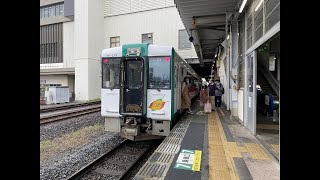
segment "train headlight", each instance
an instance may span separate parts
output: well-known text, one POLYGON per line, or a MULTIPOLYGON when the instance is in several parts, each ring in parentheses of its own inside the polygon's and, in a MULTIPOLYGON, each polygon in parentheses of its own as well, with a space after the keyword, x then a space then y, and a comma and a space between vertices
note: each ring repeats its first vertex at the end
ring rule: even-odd
POLYGON ((139 56, 141 52, 140 48, 128 48, 127 51, 127 55, 135 55, 139 56))

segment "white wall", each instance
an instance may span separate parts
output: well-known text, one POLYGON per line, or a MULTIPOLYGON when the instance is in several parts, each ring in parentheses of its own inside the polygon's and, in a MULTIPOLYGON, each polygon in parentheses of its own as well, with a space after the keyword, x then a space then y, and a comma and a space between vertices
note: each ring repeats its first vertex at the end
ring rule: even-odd
POLYGON ((141 37, 143 33, 153 33, 153 44, 160 45, 166 45, 173 46, 183 58, 197 58, 196 53, 192 44, 192 48, 187 50, 178 50, 178 30, 185 29, 183 25, 177 10, 175 7, 168 7, 170 8, 156 9, 158 10, 147 11, 136 13, 121 15, 117 16, 105 17, 104 22, 105 36, 104 47, 109 49, 110 45, 110 37, 120 36, 120 45, 131 43, 141 43, 141 37))
POLYGON ((45 80, 46 82, 46 84, 61 84, 63 86, 68 86, 68 76, 66 75, 48 75, 46 76, 40 76, 40 80, 45 80))
POLYGON ((76 100, 88 100, 98 98, 100 97, 101 81, 101 72, 100 55, 102 51, 103 47, 103 22, 104 18, 103 16, 104 0, 76 0, 75 4, 74 38, 74 42, 75 84, 75 92, 76 100))
POLYGON ((64 23, 63 24, 63 65, 64 68, 69 68, 74 67, 74 22, 66 22, 64 23))
POLYGON ((244 116, 244 90, 240 89, 239 91, 238 89, 238 117, 243 124, 244 116))

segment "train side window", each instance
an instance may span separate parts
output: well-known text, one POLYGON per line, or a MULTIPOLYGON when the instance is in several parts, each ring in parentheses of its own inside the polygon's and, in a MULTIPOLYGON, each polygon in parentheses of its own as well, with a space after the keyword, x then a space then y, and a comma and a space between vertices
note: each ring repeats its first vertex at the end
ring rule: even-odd
POLYGON ((104 58, 102 64, 103 62, 102 69, 102 88, 113 89, 118 88, 116 89, 120 88, 120 58, 104 58))
POLYGON ((171 82, 170 75, 170 63, 171 57, 149 57, 149 86, 147 86, 151 89, 170 89, 170 80, 171 82))
POLYGON ((174 85, 175 83, 175 88, 179 87, 178 86, 178 74, 179 70, 178 66, 175 66, 175 73, 174 71, 175 76, 175 80, 174 85))

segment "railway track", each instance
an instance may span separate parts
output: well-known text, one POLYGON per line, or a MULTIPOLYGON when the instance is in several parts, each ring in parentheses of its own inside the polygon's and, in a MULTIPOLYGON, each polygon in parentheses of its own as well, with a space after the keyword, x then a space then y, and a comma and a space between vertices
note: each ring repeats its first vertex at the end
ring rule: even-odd
POLYGON ((40 113, 40 125, 62 120, 64 120, 70 118, 92 113, 97 112, 101 110, 101 105, 99 104, 97 105, 93 105, 81 108, 76 108, 60 112, 45 113, 45 115, 41 115, 40 113))
POLYGON ((130 172, 138 163, 153 145, 152 142, 133 142, 129 140, 125 140, 110 151, 102 155, 69 177, 68 176, 67 180, 90 179, 114 179, 121 180, 126 178, 130 172))
POLYGON ((76 104, 68 104, 63 106, 59 106, 47 108, 44 108, 40 109, 40 113, 49 112, 60 110, 68 109, 71 108, 80 107, 92 105, 99 104, 101 104, 101 101, 95 101, 93 102, 80 103, 76 104))

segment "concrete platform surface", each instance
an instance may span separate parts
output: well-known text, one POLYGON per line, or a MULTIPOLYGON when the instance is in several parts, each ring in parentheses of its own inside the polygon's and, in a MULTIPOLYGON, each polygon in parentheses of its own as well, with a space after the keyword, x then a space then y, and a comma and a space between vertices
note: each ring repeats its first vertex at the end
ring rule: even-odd
POLYGON ((203 108, 199 107, 199 101, 196 101, 192 108, 195 113, 193 115, 185 114, 182 118, 175 126, 172 130, 169 136, 164 139, 162 143, 139 171, 134 178, 135 180, 146 179, 187 180, 205 180, 209 179, 230 180, 228 179, 243 180, 255 179, 264 180, 273 180, 280 179, 280 166, 277 160, 260 142, 253 134, 236 120, 231 120, 229 112, 223 107, 217 109, 211 113, 207 114, 203 112, 203 108))

